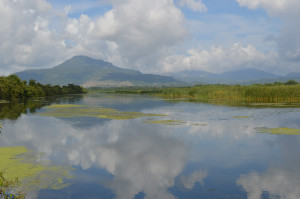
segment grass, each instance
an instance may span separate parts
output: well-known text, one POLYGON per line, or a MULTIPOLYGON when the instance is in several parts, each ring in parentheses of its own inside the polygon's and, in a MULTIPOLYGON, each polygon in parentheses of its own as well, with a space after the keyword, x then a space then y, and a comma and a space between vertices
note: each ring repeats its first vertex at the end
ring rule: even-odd
POLYGON ((164 90, 158 95, 167 98, 182 98, 201 101, 206 100, 223 101, 240 102, 242 101, 250 103, 268 103, 291 102, 300 102, 300 85, 298 84, 296 85, 272 85, 268 86, 264 85, 252 85, 248 86, 232 85, 209 85, 199 86, 180 88, 168 88, 164 90))
POLYGON ((38 114, 42 116, 59 117, 92 117, 108 119, 116 119, 120 120, 129 119, 134 119, 139 117, 154 116, 164 116, 166 115, 156 114, 147 114, 139 112, 131 112, 121 111, 114 109, 95 106, 75 105, 62 104, 58 105, 53 105, 45 107, 47 111, 38 114))
MULTIPOLYGON (((283 106, 289 105, 293 106, 293 104, 300 105, 300 84, 295 84, 289 85, 281 83, 276 83, 272 84, 267 84, 263 85, 259 84, 249 85, 201 85, 189 87, 181 87, 159 88, 148 88, 150 87, 143 88, 139 87, 121 88, 113 88, 99 89, 98 92, 114 93, 133 94, 147 94, 153 96, 163 97, 165 99, 172 100, 176 100, 178 99, 183 100, 211 102, 218 104, 218 103, 235 104, 247 103, 248 104, 258 105, 263 104, 267 105, 270 104, 276 106, 278 105, 283 106)), ((94 88, 93 92, 97 91, 94 88)))
POLYGON ((284 135, 282 134, 287 135, 300 135, 300 129, 286 128, 287 127, 272 128, 260 127, 255 129, 258 131, 256 132, 261 133, 275 134, 284 135))

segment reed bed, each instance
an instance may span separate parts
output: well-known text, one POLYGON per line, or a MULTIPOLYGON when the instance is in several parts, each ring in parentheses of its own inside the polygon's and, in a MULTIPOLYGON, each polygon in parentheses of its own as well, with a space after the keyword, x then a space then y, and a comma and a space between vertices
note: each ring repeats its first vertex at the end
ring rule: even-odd
POLYGON ((300 84, 295 85, 251 85, 247 86, 235 85, 208 85, 188 87, 176 88, 167 88, 162 90, 161 93, 157 93, 156 95, 166 98, 170 98, 174 99, 179 98, 184 98, 192 100, 200 100, 229 101, 243 101, 253 103, 255 102, 260 103, 272 103, 289 102, 293 103, 296 102, 300 102, 300 84))

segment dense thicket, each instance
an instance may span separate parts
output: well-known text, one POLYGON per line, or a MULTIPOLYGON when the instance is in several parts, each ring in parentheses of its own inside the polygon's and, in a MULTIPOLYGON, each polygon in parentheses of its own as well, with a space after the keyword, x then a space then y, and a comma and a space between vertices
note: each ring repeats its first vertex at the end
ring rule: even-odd
POLYGON ((57 85, 53 86, 49 84, 45 85, 39 83, 34 80, 29 80, 29 82, 25 81, 21 81, 21 79, 15 75, 11 75, 6 77, 2 76, 0 78, 0 99, 22 99, 32 97, 55 96, 53 95, 75 94, 79 94, 84 93, 84 91, 82 87, 73 84, 69 84, 66 86, 62 86, 62 87, 57 85))

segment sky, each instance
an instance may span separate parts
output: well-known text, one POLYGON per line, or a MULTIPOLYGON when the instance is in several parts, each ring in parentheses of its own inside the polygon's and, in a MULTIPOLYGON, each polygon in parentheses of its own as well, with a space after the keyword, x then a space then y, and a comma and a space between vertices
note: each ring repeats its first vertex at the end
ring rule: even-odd
POLYGON ((28 69, 51 68, 76 55, 84 55, 110 62, 119 67, 139 70, 144 73, 169 74, 187 70, 202 70, 217 73, 248 68, 254 68, 281 75, 300 71, 300 4, 300 0, 0 0, 0 75, 7 75, 28 69))

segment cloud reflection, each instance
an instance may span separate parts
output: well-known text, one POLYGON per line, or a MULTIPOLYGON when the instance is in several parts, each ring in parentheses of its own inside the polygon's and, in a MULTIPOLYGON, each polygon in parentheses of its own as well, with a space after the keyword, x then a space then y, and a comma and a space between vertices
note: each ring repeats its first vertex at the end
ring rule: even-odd
POLYGON ((297 149, 300 143, 300 138, 297 136, 291 136, 277 135, 277 141, 280 147, 280 151, 282 152, 283 158, 280 165, 271 166, 265 173, 252 172, 246 175, 241 175, 241 177, 237 180, 237 184, 243 187, 243 188, 248 194, 248 199, 260 199, 263 192, 267 192, 273 198, 280 198, 293 199, 300 198, 300 180, 299 182, 300 176, 299 170, 300 164, 300 157, 299 152, 293 149, 297 149))
POLYGON ((67 123, 61 120, 53 118, 47 118, 23 115, 14 125, 7 125, 3 137, 0 141, 1 146, 6 145, 15 145, 26 146, 32 150, 45 153, 47 158, 53 161, 62 162, 75 166, 79 166, 84 169, 88 169, 94 167, 103 168, 115 176, 110 182, 106 182, 103 186, 111 189, 115 192, 116 198, 134 198, 137 193, 144 192, 146 198, 176 198, 168 192, 168 188, 174 185, 175 178, 181 173, 184 167, 187 150, 184 142, 173 136, 169 136, 170 132, 165 132, 159 127, 145 128, 146 125, 137 120, 130 120, 120 121, 114 120, 87 130, 75 128, 67 123), (24 132, 19 132, 21 128, 24 132))

